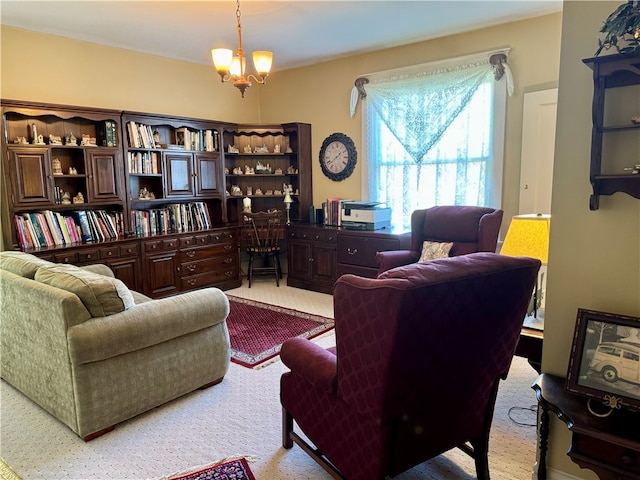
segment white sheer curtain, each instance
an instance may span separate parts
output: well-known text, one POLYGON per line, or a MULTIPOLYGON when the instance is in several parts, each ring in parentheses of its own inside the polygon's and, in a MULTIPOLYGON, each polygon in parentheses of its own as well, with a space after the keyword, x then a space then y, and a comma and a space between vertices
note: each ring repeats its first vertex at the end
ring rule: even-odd
POLYGON ((410 73, 389 72, 386 76, 372 77, 366 87, 366 99, 364 103, 365 149, 368 160, 368 176, 367 180, 368 200, 383 202, 392 208, 392 223, 396 226, 409 227, 411 213, 418 208, 426 208, 434 205, 457 204, 500 207, 502 172, 502 148, 504 128, 504 100, 501 107, 496 108, 496 97, 505 98, 504 86, 495 80, 493 67, 489 64, 488 55, 479 60, 459 62, 455 65, 410 73))

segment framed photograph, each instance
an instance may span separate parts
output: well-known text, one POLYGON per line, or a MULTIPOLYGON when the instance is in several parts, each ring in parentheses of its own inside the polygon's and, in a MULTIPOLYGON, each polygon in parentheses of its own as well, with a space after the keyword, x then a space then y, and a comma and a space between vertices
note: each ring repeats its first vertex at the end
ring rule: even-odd
POLYGON ((597 400, 611 409, 624 407, 640 411, 640 318, 582 309, 578 309, 576 325, 566 383, 566 390, 597 400))

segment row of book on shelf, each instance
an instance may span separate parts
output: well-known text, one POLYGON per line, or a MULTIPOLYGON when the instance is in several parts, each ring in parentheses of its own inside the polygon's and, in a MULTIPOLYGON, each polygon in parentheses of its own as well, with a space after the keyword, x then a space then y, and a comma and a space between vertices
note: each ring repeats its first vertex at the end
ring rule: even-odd
POLYGON ((157 174, 161 173, 159 169, 158 152, 128 152, 128 172, 131 174, 157 174))
POLYGON ((186 127, 182 127, 175 130, 175 144, 161 144, 158 131, 153 131, 151 126, 135 122, 130 120, 127 124, 127 130, 130 148, 144 148, 148 149, 163 148, 176 148, 188 150, 205 151, 219 151, 219 131, 210 129, 204 130, 192 130, 186 127))
POLYGON ((81 210, 62 213, 49 210, 25 213, 13 215, 20 245, 23 250, 70 245, 92 242, 101 242, 121 238, 124 234, 124 222, 122 212, 110 212, 103 210, 81 210))
POLYGON ((173 233, 180 233, 193 231, 211 229, 211 223, 210 216, 206 205, 202 202, 189 202, 191 203, 172 204, 159 208, 143 210, 131 210, 132 231, 139 237, 145 237, 149 236, 173 233))
POLYGON ((324 225, 336 226, 340 226, 342 223, 341 215, 342 207, 344 203, 352 202, 354 200, 348 200, 337 198, 329 198, 324 202, 322 204, 324 223, 324 225))

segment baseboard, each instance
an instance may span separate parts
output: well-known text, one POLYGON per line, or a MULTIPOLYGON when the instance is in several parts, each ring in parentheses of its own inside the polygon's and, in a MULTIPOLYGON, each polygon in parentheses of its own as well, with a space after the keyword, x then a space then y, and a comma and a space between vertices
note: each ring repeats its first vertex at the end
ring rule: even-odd
MULTIPOLYGON (((580 477, 574 476, 558 470, 547 467, 547 480, 584 480, 580 477)), ((536 462, 534 466, 532 476, 532 480, 537 480, 538 463, 536 462)))

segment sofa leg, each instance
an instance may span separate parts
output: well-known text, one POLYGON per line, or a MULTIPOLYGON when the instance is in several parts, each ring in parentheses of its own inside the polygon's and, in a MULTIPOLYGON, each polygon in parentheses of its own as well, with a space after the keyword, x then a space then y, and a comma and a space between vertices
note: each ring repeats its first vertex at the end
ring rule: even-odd
POLYGON ((293 447, 293 441, 290 435, 293 430, 293 417, 284 407, 282 410, 282 443, 284 448, 289 449, 293 447))
POLYGON ((217 384, 221 383, 224 377, 220 377, 220 378, 206 384, 205 384, 198 388, 199 390, 203 390, 213 386, 217 384))
POLYGON ((114 430, 115 429, 115 425, 114 425, 98 431, 83 437, 81 438, 86 442, 88 442, 102 435, 114 430))

